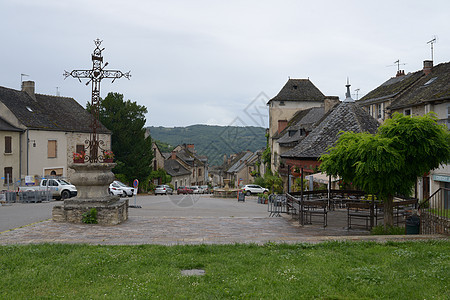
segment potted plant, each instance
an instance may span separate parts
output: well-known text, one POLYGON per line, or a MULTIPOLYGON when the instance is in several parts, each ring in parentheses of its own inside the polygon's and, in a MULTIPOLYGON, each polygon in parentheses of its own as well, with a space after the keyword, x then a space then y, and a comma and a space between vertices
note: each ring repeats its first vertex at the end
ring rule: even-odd
POLYGON ((298 166, 294 166, 292 170, 292 174, 294 177, 298 177, 301 176, 301 171, 299 167, 298 166))
POLYGON ((73 154, 73 162, 76 163, 84 163, 85 161, 85 157, 86 155, 84 151, 79 152, 81 153, 75 152, 73 154))
POLYGON ((111 163, 113 162, 114 154, 112 151, 103 151, 103 162, 106 163, 111 163))

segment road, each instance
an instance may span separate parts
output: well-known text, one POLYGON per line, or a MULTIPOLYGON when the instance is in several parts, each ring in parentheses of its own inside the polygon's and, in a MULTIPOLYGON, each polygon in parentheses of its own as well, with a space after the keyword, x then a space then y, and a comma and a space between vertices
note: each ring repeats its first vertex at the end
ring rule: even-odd
MULTIPOLYGON (((214 198, 209 195, 174 195, 162 196, 145 195, 129 198, 129 205, 134 205, 141 206, 141 208, 129 208, 129 216, 170 217, 268 217, 267 206, 256 203, 256 197, 246 197, 247 201, 243 202, 239 202, 235 199, 224 199, 214 198)), ((60 201, 53 201, 45 203, 16 203, 0 206, 0 232, 24 226, 33 223, 49 219, 52 217, 52 206, 63 203, 60 201)))

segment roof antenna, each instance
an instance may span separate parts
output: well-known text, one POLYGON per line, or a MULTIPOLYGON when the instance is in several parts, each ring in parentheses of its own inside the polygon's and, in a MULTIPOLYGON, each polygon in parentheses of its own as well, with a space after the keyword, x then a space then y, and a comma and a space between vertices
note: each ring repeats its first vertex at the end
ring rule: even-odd
POLYGON ((25 76, 29 76, 29 75, 22 73, 21 74, 21 90, 23 86, 23 77, 25 76))
POLYGON ((393 65, 388 65, 387 67, 393 66, 397 65, 398 73, 400 70, 400 65, 406 65, 406 63, 400 63, 400 59, 396 60, 398 61, 393 62, 393 65))
POLYGON ((431 40, 426 43, 431 45, 431 61, 434 61, 434 48, 433 50, 434 43, 436 43, 438 39, 439 38, 435 35, 434 35, 432 40, 431 40))

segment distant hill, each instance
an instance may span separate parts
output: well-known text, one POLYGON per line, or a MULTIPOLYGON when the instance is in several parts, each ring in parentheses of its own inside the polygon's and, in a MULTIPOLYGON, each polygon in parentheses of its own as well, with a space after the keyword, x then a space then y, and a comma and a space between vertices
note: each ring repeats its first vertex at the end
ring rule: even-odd
POLYGON ((247 150, 254 151, 264 148, 266 144, 265 129, 261 127, 247 127, 225 126, 195 125, 185 127, 176 127, 172 128, 162 127, 147 127, 149 128, 152 139, 168 144, 174 147, 181 144, 194 144, 197 154, 207 156, 209 160, 209 165, 222 165, 224 154, 228 154, 236 153, 247 150))

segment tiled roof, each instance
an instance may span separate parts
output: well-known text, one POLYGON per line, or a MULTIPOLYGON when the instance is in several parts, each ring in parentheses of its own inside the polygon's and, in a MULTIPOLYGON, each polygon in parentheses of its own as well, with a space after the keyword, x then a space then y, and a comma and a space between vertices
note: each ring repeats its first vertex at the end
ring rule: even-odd
MULTIPOLYGON (((23 125, 31 129, 53 130, 58 131, 81 132, 91 132, 91 114, 86 111, 81 105, 72 98, 35 94, 36 101, 29 96, 26 92, 0 87, 0 102, 7 106, 10 111, 14 114, 23 125)), ((111 133, 101 124, 97 131, 99 133, 111 133)))
POLYGON ((287 82, 277 95, 268 102, 271 102, 272 100, 279 101, 324 101, 325 95, 308 79, 289 79, 287 82))
POLYGON ((0 117, 0 131, 11 131, 22 132, 23 130, 14 126, 10 124, 5 120, 0 117))
POLYGON ((279 138, 277 142, 280 144, 285 144, 290 143, 297 142, 305 137, 305 135, 301 135, 300 130, 303 129, 308 132, 312 130, 314 125, 324 116, 324 107, 315 107, 309 109, 303 110, 295 114, 293 118, 288 122, 288 127, 281 132, 281 138, 279 138), (290 136, 289 131, 295 131, 295 134, 290 136))
POLYGON ((316 159, 326 152, 329 146, 331 146, 338 140, 340 130, 341 131, 366 132, 375 133, 378 127, 378 122, 374 119, 362 108, 357 104, 353 102, 342 102, 325 115, 321 122, 296 146, 292 149, 281 155, 281 157, 288 158, 312 158, 316 159))
POLYGON ((420 78, 413 87, 392 102, 390 108, 393 109, 411 106, 423 103, 428 101, 445 100, 450 100, 450 62, 445 63, 433 67, 431 73, 420 78))
POLYGON ((185 168, 177 161, 173 159, 169 159, 164 161, 164 168, 165 170, 170 176, 175 177, 180 176, 189 175, 192 173, 185 168))
POLYGON ((416 72, 407 74, 403 76, 395 77, 391 78, 378 87, 367 94, 356 102, 361 105, 365 105, 377 102, 396 97, 402 92, 404 91, 413 84, 424 75, 423 71, 421 70, 416 72))

